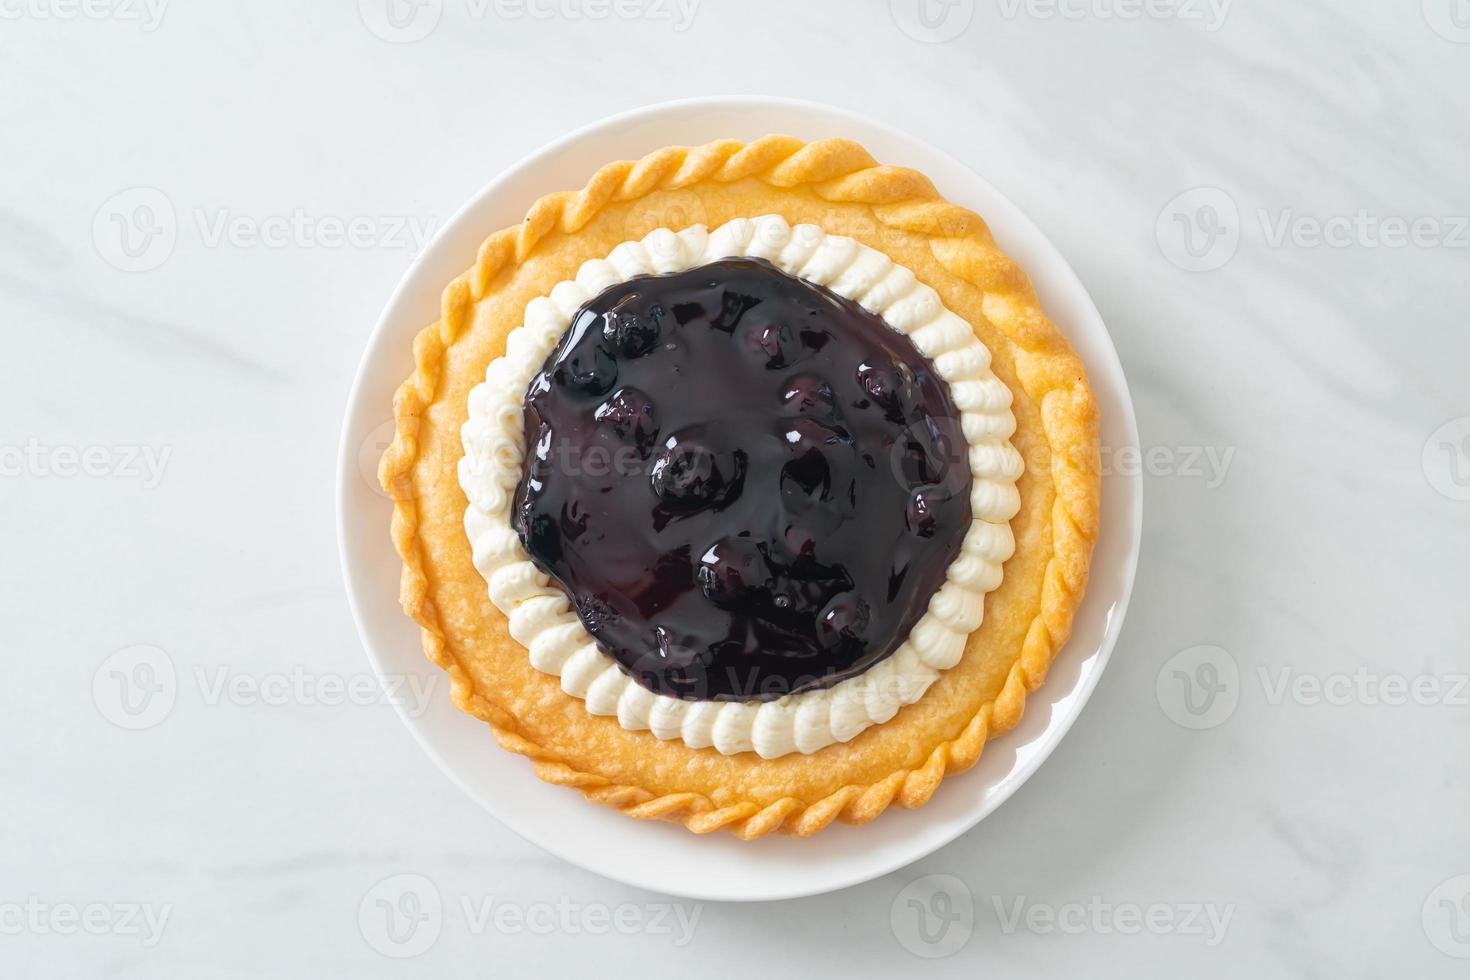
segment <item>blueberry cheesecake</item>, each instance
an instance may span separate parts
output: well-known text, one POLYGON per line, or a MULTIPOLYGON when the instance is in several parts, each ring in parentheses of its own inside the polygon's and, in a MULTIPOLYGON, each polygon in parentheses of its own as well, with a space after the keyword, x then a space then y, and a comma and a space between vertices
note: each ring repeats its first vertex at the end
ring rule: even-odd
POLYGON ((392 538, 404 562, 401 597, 431 659, 451 674, 455 704, 486 722, 501 746, 529 758, 537 775, 636 818, 673 820, 696 832, 811 835, 836 820, 864 824, 892 804, 914 808, 978 758, 986 741, 1013 727, 1067 636, 1085 587, 1099 513, 1098 412, 1080 360, 1041 310, 1025 273, 997 248, 981 218, 944 200, 921 173, 879 164, 854 142, 773 137, 666 149, 601 168, 581 190, 542 197, 521 224, 489 236, 470 269, 445 287, 440 318, 416 339, 414 371, 395 396, 396 437, 379 470, 394 507, 392 538))

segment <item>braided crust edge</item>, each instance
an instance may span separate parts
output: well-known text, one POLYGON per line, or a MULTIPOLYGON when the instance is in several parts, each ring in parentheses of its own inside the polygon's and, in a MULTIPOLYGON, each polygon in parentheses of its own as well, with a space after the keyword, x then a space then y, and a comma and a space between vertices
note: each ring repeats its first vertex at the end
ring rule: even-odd
POLYGON ((598 170, 581 190, 548 194, 534 203, 521 223, 494 233, 481 244, 474 266, 450 282, 441 295, 441 319, 418 334, 413 345, 415 371, 394 394, 395 438, 380 460, 379 479, 394 503, 390 535, 403 562, 399 602, 420 627, 425 654, 450 675, 453 704, 488 723, 501 747, 530 759, 538 779, 580 790, 587 799, 617 808, 629 817, 678 821, 696 834, 725 829, 746 840, 777 832, 809 837, 835 821, 869 823, 893 803, 910 809, 926 803, 945 776, 974 766, 989 738, 1011 730, 1022 718, 1026 696, 1042 684, 1052 659, 1069 637, 1073 615, 1084 593, 1099 520, 1100 475, 1097 407, 1080 361, 1042 311, 1025 272, 997 247, 981 217, 943 199, 927 178, 914 170, 879 165, 860 144, 839 138, 807 143, 793 137, 772 135, 747 143, 726 139, 695 147, 664 147, 637 160, 612 162, 598 170), (788 797, 763 805, 748 801, 718 808, 701 793, 658 794, 575 769, 519 732, 516 718, 476 692, 469 674, 450 651, 430 593, 411 480, 418 453, 418 421, 435 396, 445 351, 460 337, 470 312, 494 276, 527 260, 543 237, 555 230, 574 234, 608 205, 703 182, 729 182, 753 177, 775 188, 805 187, 827 201, 868 205, 880 224, 929 239, 935 256, 948 271, 983 291, 983 314, 1013 345, 1018 378, 1027 395, 1039 405, 1043 432, 1051 451, 1052 553, 1044 574, 1040 606, 998 696, 981 706, 959 735, 934 747, 923 766, 896 771, 869 785, 848 785, 810 804, 788 797))

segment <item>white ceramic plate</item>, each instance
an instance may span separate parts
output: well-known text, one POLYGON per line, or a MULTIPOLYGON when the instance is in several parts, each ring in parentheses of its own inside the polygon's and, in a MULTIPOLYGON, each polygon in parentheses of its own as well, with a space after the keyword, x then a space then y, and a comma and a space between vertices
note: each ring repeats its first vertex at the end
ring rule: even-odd
MULTIPOLYGON (((376 460, 392 434, 391 393, 410 371, 413 334, 437 318, 440 290, 471 263, 483 237, 517 221, 540 194, 578 187, 606 160, 638 157, 661 146, 786 132, 808 140, 842 136, 860 141, 882 162, 911 166, 927 174, 947 197, 984 215, 1001 247, 1028 269, 1049 316, 1063 329, 1087 366, 1103 414, 1102 442, 1114 451, 1139 444, 1127 383, 1106 328, 1082 284, 1041 231, 993 187, 951 157, 882 123, 836 108, 782 99, 733 97, 688 100, 647 107, 585 127, 536 152, 491 182, 444 226, 400 281, 370 339, 349 399, 339 459, 338 490, 340 550, 350 601, 366 650, 380 675, 433 677, 438 671, 421 652, 417 628, 397 605, 400 562, 388 541, 390 504, 375 482, 376 460)), ((911 812, 895 806, 867 827, 834 824, 810 840, 775 837, 745 843, 721 832, 699 837, 676 825, 635 821, 536 779, 527 760, 499 749, 485 724, 455 710, 442 682, 427 712, 403 720, 437 764, 485 809, 525 838, 576 865, 631 885, 699 900, 772 900, 817 894, 861 883, 922 858, 976 825, 1012 794, 1044 761, 1076 719, 1103 670, 1119 632, 1133 583, 1141 529, 1141 480, 1114 475, 1105 480, 1101 526, 1088 594, 1076 617, 1072 639, 1053 665, 1044 687, 1030 698, 1019 728, 988 745, 974 769, 945 781, 927 805, 911 812)))

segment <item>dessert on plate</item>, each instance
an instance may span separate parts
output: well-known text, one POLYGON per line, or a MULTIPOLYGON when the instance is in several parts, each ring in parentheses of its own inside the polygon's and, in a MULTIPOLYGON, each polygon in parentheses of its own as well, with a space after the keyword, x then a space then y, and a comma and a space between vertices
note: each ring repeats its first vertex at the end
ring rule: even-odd
POLYGON ((455 705, 487 722, 502 747, 528 757, 537 775, 636 818, 674 820, 697 832, 814 834, 835 820, 863 824, 894 803, 914 808, 978 758, 987 739, 1011 729, 1068 634, 1087 581, 1099 507, 1098 415, 1082 363, 1041 309, 1024 271, 998 249, 980 217, 943 199, 921 173, 879 163, 852 141, 772 137, 666 149, 601 167, 581 190, 543 196, 519 224, 488 236, 471 268, 444 288, 440 318, 414 342, 415 369, 395 396, 396 435, 379 472, 394 505, 391 535, 404 562, 401 597, 431 659, 451 675, 455 705))

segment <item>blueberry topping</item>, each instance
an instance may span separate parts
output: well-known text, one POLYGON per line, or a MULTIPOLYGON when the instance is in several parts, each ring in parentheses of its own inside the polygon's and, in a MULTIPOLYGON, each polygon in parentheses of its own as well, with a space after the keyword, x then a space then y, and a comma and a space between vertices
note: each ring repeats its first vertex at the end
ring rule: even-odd
POLYGON ((608 288, 587 303, 525 392, 526 455, 511 520, 533 563, 567 593, 588 632, 635 682, 654 692, 691 700, 767 700, 832 685, 861 673, 897 650, 923 614, 957 553, 969 522, 969 474, 957 409, 930 362, 907 339, 861 306, 755 259, 726 259, 675 274, 640 277, 608 288))

